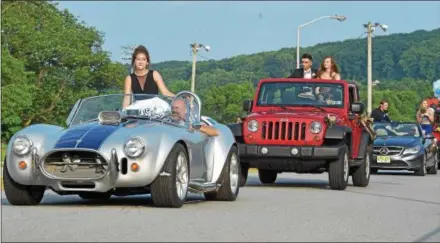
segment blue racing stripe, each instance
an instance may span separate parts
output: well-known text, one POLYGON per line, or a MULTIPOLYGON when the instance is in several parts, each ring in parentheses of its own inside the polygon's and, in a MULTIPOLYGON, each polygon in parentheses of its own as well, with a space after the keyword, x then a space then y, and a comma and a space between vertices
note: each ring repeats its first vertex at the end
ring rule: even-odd
POLYGON ((55 149, 64 148, 75 148, 78 139, 79 140, 85 134, 90 130, 98 124, 94 123, 87 123, 87 124, 76 126, 67 130, 64 134, 57 142, 54 147, 55 149))
POLYGON ((77 146, 77 148, 81 148, 98 150, 103 143, 111 134, 117 130, 120 126, 108 125, 98 125, 94 127, 82 138, 80 139, 82 140, 77 146))

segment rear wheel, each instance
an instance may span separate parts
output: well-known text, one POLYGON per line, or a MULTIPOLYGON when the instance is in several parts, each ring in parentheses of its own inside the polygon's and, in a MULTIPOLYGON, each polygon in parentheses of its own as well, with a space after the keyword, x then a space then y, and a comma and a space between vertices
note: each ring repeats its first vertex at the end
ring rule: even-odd
POLYGON ((269 170, 258 169, 258 173, 259 177, 261 183, 266 184, 272 184, 276 181, 278 172, 269 170))
POLYGON ((177 143, 170 152, 160 173, 151 185, 151 194, 153 202, 157 207, 167 207, 180 208, 186 200, 189 182, 189 166, 187 153, 183 145, 179 143, 177 143))
POLYGON ((244 187, 246 184, 248 176, 249 166, 250 165, 242 164, 241 163, 240 174, 240 179, 239 183, 240 187, 244 187))
POLYGON ((348 182, 349 174, 349 151, 347 145, 344 145, 341 150, 339 157, 336 161, 330 162, 329 167, 329 184, 331 189, 336 190, 345 190, 347 186, 348 182))
POLYGON ((235 201, 237 197, 239 192, 240 182, 240 170, 241 168, 237 149, 234 145, 230 151, 226 161, 225 162, 219 181, 222 184, 218 191, 214 192, 210 192, 204 193, 206 200, 231 201, 235 201))
POLYGON ((370 168, 371 150, 371 146, 368 146, 365 152, 364 156, 364 160, 361 166, 355 169, 352 175, 352 177, 353 185, 356 186, 360 187, 364 187, 368 186, 370 178, 370 168))
POLYGON ((46 188, 45 186, 34 186, 22 185, 14 181, 10 175, 7 168, 6 158, 3 167, 3 178, 4 190, 6 197, 10 204, 15 205, 26 205, 24 206, 38 205, 43 198, 46 188))

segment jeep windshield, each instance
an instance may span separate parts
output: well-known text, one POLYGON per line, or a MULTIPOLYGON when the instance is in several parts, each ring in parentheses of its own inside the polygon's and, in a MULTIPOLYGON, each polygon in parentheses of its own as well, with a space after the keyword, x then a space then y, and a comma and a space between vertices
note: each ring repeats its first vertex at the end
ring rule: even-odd
POLYGON ((316 83, 310 82, 306 83, 294 82, 266 82, 261 85, 259 92, 257 103, 258 106, 278 106, 284 108, 289 106, 300 107, 320 107, 342 108, 344 104, 344 88, 342 84, 330 83, 316 83))

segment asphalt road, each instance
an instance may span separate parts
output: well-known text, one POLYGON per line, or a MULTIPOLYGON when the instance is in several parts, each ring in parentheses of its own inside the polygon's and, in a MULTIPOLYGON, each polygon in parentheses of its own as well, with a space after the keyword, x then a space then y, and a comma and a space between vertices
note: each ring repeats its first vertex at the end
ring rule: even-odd
POLYGON ((121 242, 136 241, 331 241, 407 241, 440 242, 440 174, 419 177, 403 172, 398 174, 372 175, 369 187, 365 188, 348 187, 346 191, 332 191, 327 188, 327 174, 315 175, 302 175, 291 173, 282 174, 274 186, 262 186, 254 173, 247 186, 241 189, 238 200, 234 202, 205 202, 201 196, 191 195, 189 202, 180 209, 162 209, 153 207, 149 196, 115 197, 103 205, 85 201, 76 196, 58 196, 47 192, 41 205, 33 207, 16 207, 9 205, 2 192, 2 241, 90 241, 117 241, 121 242))

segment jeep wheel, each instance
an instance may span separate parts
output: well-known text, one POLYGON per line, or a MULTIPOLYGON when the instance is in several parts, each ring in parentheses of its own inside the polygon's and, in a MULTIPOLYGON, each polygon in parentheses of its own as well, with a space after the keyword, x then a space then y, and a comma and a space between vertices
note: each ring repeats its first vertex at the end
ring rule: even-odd
POLYGON ((248 165, 242 164, 240 170, 240 174, 239 185, 240 187, 244 187, 246 184, 248 176, 249 167, 248 165))
POLYGON ((167 207, 180 208, 186 200, 187 194, 188 193, 189 177, 188 155, 183 145, 179 143, 177 143, 170 152, 166 160, 160 173, 151 185, 151 194, 153 203, 158 207, 167 207), (163 171, 166 175, 161 175, 163 171))
POLYGON ((434 162, 432 166, 427 169, 427 173, 430 174, 437 174, 437 169, 438 159, 437 155, 438 157, 437 153, 438 153, 437 151, 433 158, 434 160, 434 162))
POLYGON ((371 146, 368 146, 365 152, 364 156, 364 160, 361 166, 355 168, 352 174, 352 177, 353 185, 359 187, 364 187, 368 186, 370 178, 370 172, 371 146))
POLYGON ((423 158, 418 169, 415 170, 414 175, 419 176, 425 176, 427 174, 426 161, 426 153, 424 156, 423 154, 423 158))
POLYGON ((240 172, 241 168, 238 153, 237 147, 233 146, 230 151, 226 161, 225 162, 222 172, 218 181, 221 185, 218 191, 212 192, 208 192, 204 193, 205 198, 206 200, 229 201, 235 201, 237 197, 239 192, 240 176, 240 172))
POLYGON ((6 197, 8 201, 11 205, 30 206, 38 205, 42 201, 46 188, 45 186, 34 186, 22 185, 14 181, 10 175, 7 167, 6 158, 3 165, 3 182, 4 190, 6 197))
POLYGON ((278 173, 276 171, 266 170, 258 169, 258 173, 259 177, 261 183, 266 184, 272 184, 276 181, 278 173))
POLYGON ((336 190, 345 190, 347 186, 348 182, 349 174, 349 151, 347 145, 344 144, 338 159, 335 161, 330 162, 328 174, 329 174, 329 184, 331 189, 336 190))

